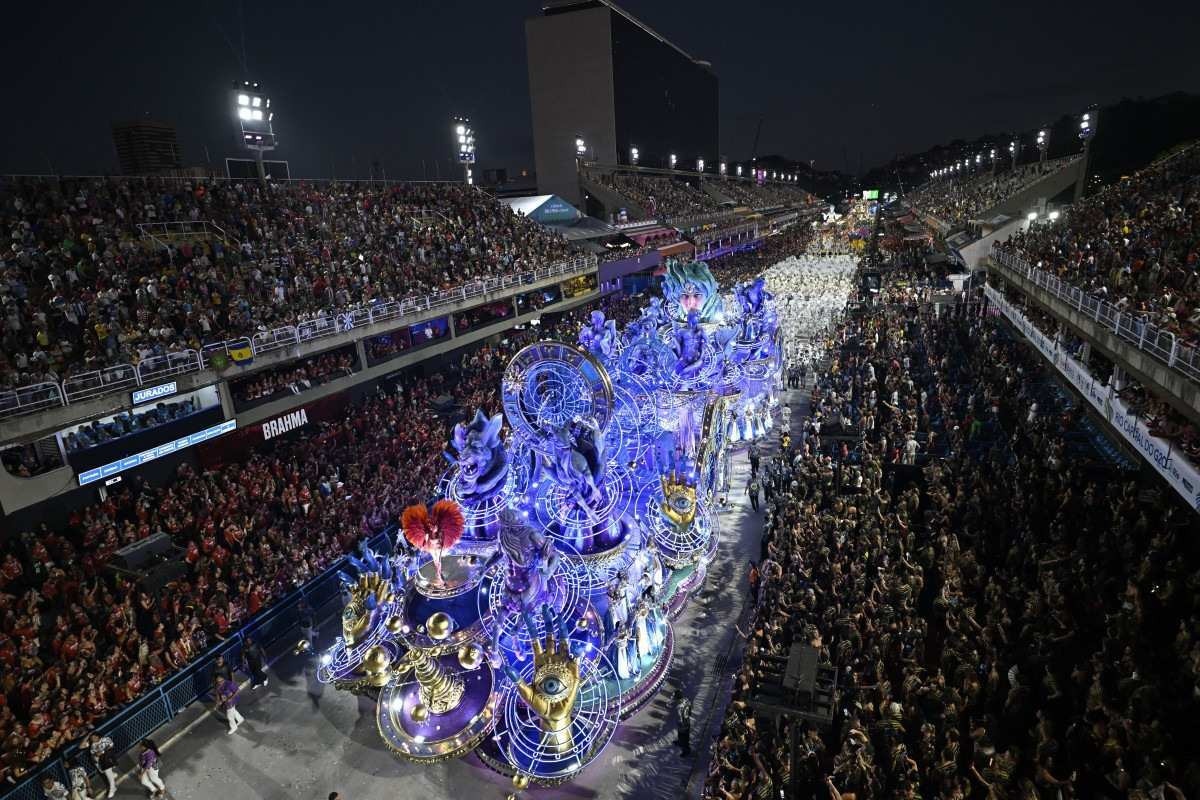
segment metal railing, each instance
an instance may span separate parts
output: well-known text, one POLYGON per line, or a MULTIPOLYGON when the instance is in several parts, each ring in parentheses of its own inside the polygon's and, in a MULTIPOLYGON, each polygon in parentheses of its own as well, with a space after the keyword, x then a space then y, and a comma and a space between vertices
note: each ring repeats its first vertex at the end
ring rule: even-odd
POLYGON ((162 247, 168 248, 172 241, 203 237, 215 236, 227 244, 231 241, 224 229, 211 220, 191 221, 169 221, 145 223, 137 223, 137 228, 141 236, 152 240, 162 247))
MULTIPOLYGON (((338 571, 346 569, 347 562, 344 556, 323 572, 255 616, 237 631, 212 647, 159 685, 154 687, 123 709, 94 727, 96 732, 113 740, 115 757, 119 757, 175 718, 178 713, 209 694, 212 686, 212 669, 217 656, 224 656, 230 665, 238 665, 245 637, 250 636, 265 649, 296 631, 300 622, 299 609, 303 600, 319 622, 319 611, 340 595, 338 571)), ((6 791, 0 787, 1 800, 46 800, 40 784, 48 775, 68 786, 67 763, 81 751, 74 742, 26 775, 21 782, 6 791)), ((393 526, 371 537, 368 544, 377 552, 390 552, 393 526)), ((82 760, 90 775, 96 774, 90 757, 82 760)))
POLYGON ((1068 305, 1138 350, 1146 353, 1191 381, 1200 383, 1200 354, 1195 347, 1180 342, 1174 333, 1155 326, 1144 315, 1127 312, 1117 306, 1090 295, 1079 288, 1035 266, 1018 254, 1004 250, 996 243, 992 252, 993 259, 1068 305))
POLYGON ((589 254, 502 276, 476 280, 454 288, 419 297, 412 297, 365 306, 347 308, 290 326, 285 326, 243 337, 206 344, 199 350, 181 350, 145 359, 137 364, 120 364, 70 376, 59 384, 43 383, 0 392, 0 419, 38 412, 48 408, 70 404, 160 381, 167 377, 201 371, 209 367, 214 354, 247 349, 256 356, 304 343, 380 324, 398 327, 406 317, 449 307, 507 289, 595 269, 598 263, 596 255, 589 254))

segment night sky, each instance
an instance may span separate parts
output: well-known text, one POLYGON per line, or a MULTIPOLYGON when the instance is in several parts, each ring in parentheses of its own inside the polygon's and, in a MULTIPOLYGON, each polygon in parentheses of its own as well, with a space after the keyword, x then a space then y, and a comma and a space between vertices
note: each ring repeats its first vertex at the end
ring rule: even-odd
MULTIPOLYGON (((481 167, 530 167, 532 152, 523 20, 540 12, 540 3, 523 0, 283 3, 210 2, 16 3, 5 6, 3 49, 4 124, 0 128, 0 173, 97 173, 117 170, 109 123, 146 114, 176 123, 185 165, 204 164, 206 146, 214 166, 237 151, 229 94, 231 82, 244 77, 263 82, 272 98, 281 145, 277 155, 290 161, 293 176, 367 175, 374 160, 392 177, 446 176, 452 151, 448 119, 466 113, 475 123, 481 167), (249 73, 241 70, 242 30, 249 73)), ((1027 129, 1085 105, 1200 88, 1200 15, 1190 3, 1117 4, 1111 0, 1024 3, 814 2, 627 0, 623 6, 696 57, 711 61, 720 81, 722 151, 732 159, 749 157, 758 119, 765 118, 758 151, 815 160, 817 168, 858 170, 937 143, 999 130, 1027 129)))

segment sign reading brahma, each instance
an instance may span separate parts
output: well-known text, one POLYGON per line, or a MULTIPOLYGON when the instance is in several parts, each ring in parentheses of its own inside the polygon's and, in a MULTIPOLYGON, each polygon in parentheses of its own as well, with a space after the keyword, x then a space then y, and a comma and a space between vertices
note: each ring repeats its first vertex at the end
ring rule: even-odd
POLYGON ((274 437, 291 431, 308 424, 309 420, 306 410, 304 407, 264 423, 262 429, 264 440, 269 440, 274 437))

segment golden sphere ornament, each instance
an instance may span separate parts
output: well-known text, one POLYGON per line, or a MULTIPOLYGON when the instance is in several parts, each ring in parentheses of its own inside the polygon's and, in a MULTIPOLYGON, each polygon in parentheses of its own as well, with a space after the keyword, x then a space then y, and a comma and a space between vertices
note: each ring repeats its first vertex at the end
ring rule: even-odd
POLYGON ((386 623, 386 627, 389 632, 394 635, 399 635, 402 631, 404 624, 403 620, 397 616, 393 616, 388 619, 386 623))
POLYGON ((519 790, 526 789, 530 783, 530 779, 528 775, 523 773, 518 772, 512 776, 512 785, 519 790))
POLYGON ((450 635, 453 625, 453 621, 449 615, 443 612, 436 612, 427 619, 426 624, 426 628, 430 637, 439 641, 443 640, 450 635))
POLYGON ((429 710, 427 706, 423 704, 417 704, 412 709, 410 715, 412 720, 421 724, 429 719, 429 710))
POLYGON ((458 650, 457 655, 459 663, 464 669, 471 670, 477 669, 483 663, 483 654, 481 648, 477 645, 472 643, 461 646, 458 650))

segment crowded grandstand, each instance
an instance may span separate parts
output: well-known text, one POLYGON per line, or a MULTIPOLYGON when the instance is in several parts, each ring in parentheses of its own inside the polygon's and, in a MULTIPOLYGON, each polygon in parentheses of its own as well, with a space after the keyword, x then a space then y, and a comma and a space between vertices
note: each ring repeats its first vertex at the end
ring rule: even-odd
MULTIPOLYGON (((933 150, 919 186, 861 184, 839 172, 827 197, 801 185, 814 169, 775 155, 730 162, 718 149, 713 70, 609 2, 551 5, 528 29, 537 191, 480 180, 469 119, 450 121, 460 180, 280 179, 268 172, 255 128, 238 125, 255 174, 0 177, 0 298, 5 326, 0 368, 0 797, 24 800, 310 796, 462 795, 742 799, 1157 800, 1200 796, 1200 747, 1190 734, 1200 698, 1200 143, 1190 134, 1130 171, 1096 167, 1097 106, 1066 119, 1080 134, 1050 153, 1046 130, 992 136, 979 153, 957 142, 933 150), (588 129, 563 146, 578 95, 531 67, 572 14, 607 15, 603 54, 619 66, 629 41, 658 54, 702 114, 683 125, 675 101, 651 104, 640 138, 606 102, 603 137, 588 129)), ((264 124, 254 83, 232 90, 241 121, 264 124)))

